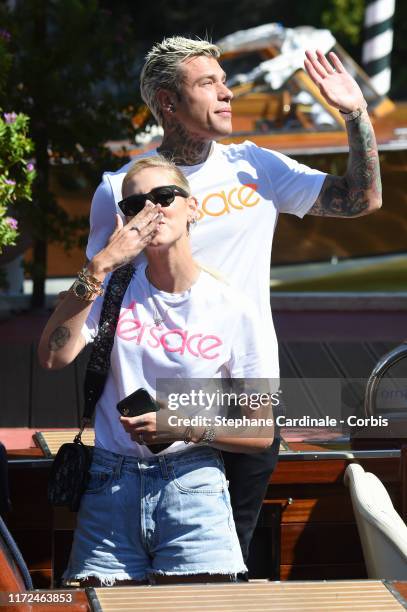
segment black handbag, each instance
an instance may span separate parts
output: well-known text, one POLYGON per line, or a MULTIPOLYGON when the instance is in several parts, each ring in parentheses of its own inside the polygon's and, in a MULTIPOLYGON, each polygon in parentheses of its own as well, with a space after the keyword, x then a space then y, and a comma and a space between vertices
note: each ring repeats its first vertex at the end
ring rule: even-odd
POLYGON ((81 498, 86 488, 89 478, 89 471, 92 462, 93 448, 83 444, 81 437, 86 426, 90 425, 96 405, 103 391, 110 366, 110 357, 121 306, 123 298, 134 272, 134 267, 131 263, 115 271, 112 275, 106 291, 101 313, 98 333, 93 343, 84 381, 84 411, 80 430, 72 442, 63 444, 57 452, 52 466, 48 484, 48 502, 55 506, 66 506, 75 513, 79 508, 81 498))
POLYGON ((88 481, 89 470, 92 462, 92 448, 84 445, 80 438, 80 432, 75 438, 73 442, 63 444, 59 449, 52 465, 51 471, 48 484, 48 502, 55 506, 67 506, 71 511, 76 512, 79 508, 81 497, 86 488, 88 481))

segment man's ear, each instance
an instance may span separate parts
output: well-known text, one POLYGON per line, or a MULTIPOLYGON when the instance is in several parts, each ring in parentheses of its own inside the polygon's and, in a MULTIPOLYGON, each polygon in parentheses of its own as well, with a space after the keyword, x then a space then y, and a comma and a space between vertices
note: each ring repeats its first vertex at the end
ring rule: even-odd
POLYGON ((163 115, 169 115, 173 114, 176 110, 176 96, 170 90, 162 89, 157 92, 157 98, 163 115))

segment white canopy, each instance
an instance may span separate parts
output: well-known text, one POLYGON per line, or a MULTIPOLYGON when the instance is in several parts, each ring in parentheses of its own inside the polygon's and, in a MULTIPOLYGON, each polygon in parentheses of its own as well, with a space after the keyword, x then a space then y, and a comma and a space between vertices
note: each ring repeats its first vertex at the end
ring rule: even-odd
POLYGON ((315 28, 308 26, 302 26, 295 28, 285 28, 279 23, 269 23, 257 27, 239 31, 222 38, 216 43, 224 52, 241 51, 252 51, 260 49, 268 45, 272 45, 280 51, 280 55, 261 63, 248 73, 234 75, 233 84, 240 83, 255 79, 263 78, 265 82, 269 84, 272 89, 279 89, 288 78, 297 70, 303 68, 305 49, 314 50, 318 48, 326 54, 337 42, 329 30, 315 28))

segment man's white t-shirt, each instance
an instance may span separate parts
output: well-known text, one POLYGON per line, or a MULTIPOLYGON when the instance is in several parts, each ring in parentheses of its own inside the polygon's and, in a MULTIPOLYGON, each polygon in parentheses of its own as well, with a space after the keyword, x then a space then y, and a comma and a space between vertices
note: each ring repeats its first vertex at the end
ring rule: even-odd
MULTIPOLYGON (((149 449, 134 442, 119 421, 119 414, 116 408, 117 403, 141 387, 145 388, 156 398, 157 380, 173 378, 181 380, 223 378, 273 378, 273 364, 264 356, 267 352, 255 305, 247 297, 202 269, 197 280, 188 291, 176 294, 160 291, 148 282, 145 272, 146 264, 142 262, 137 268, 123 299, 111 356, 111 366, 104 390, 97 407, 95 420, 96 446, 124 455, 149 457, 153 455, 149 449), (156 325, 157 313, 162 320, 162 324, 156 325)), ((98 298, 93 305, 82 332, 86 342, 92 341, 97 334, 103 298, 98 298)), ((184 442, 176 442, 162 453, 186 449, 184 442)))
MULTIPOLYGON (((257 306, 263 334, 267 342, 274 379, 279 377, 278 348, 270 309, 270 266, 272 241, 278 215, 282 211, 303 217, 313 205, 319 193, 326 175, 299 163, 279 153, 260 148, 253 143, 247 141, 241 144, 225 145, 214 143, 212 153, 204 163, 195 166, 181 167, 189 181, 193 195, 198 199, 200 219, 191 230, 191 240, 193 256, 198 262, 218 270, 227 281, 250 297, 257 306)), ((91 258, 104 247, 114 228, 116 212, 120 213, 116 203, 122 199, 121 188, 124 177, 134 160, 116 172, 106 172, 93 200, 90 219, 91 227, 86 256, 91 258)), ((154 155, 157 151, 151 151, 144 156, 154 155)))

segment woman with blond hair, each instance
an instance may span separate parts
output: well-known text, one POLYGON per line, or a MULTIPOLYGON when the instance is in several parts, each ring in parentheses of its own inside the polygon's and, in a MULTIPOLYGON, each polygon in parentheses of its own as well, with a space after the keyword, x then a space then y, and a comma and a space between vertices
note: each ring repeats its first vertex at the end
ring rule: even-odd
POLYGON ((140 159, 131 168, 123 181, 121 208, 127 224, 117 215, 116 227, 107 246, 94 256, 50 319, 42 335, 39 350, 40 361, 45 368, 60 368, 70 363, 97 333, 102 303, 103 283, 114 270, 131 261, 144 249, 145 259, 139 263, 124 296, 111 357, 111 367, 103 393, 96 407, 94 455, 88 487, 82 499, 66 580, 79 580, 83 585, 183 581, 204 581, 231 578, 246 570, 235 530, 220 450, 257 453, 273 442, 273 431, 268 430, 263 437, 231 437, 212 427, 177 427, 165 437, 157 432, 157 412, 127 418, 118 416, 116 404, 142 386, 154 397, 158 379, 267 378, 270 374, 251 302, 197 264, 192 257, 188 233, 197 213, 197 200, 191 196, 187 180, 177 166, 159 156, 140 159), (168 447, 155 455, 148 446, 167 441, 168 447))

